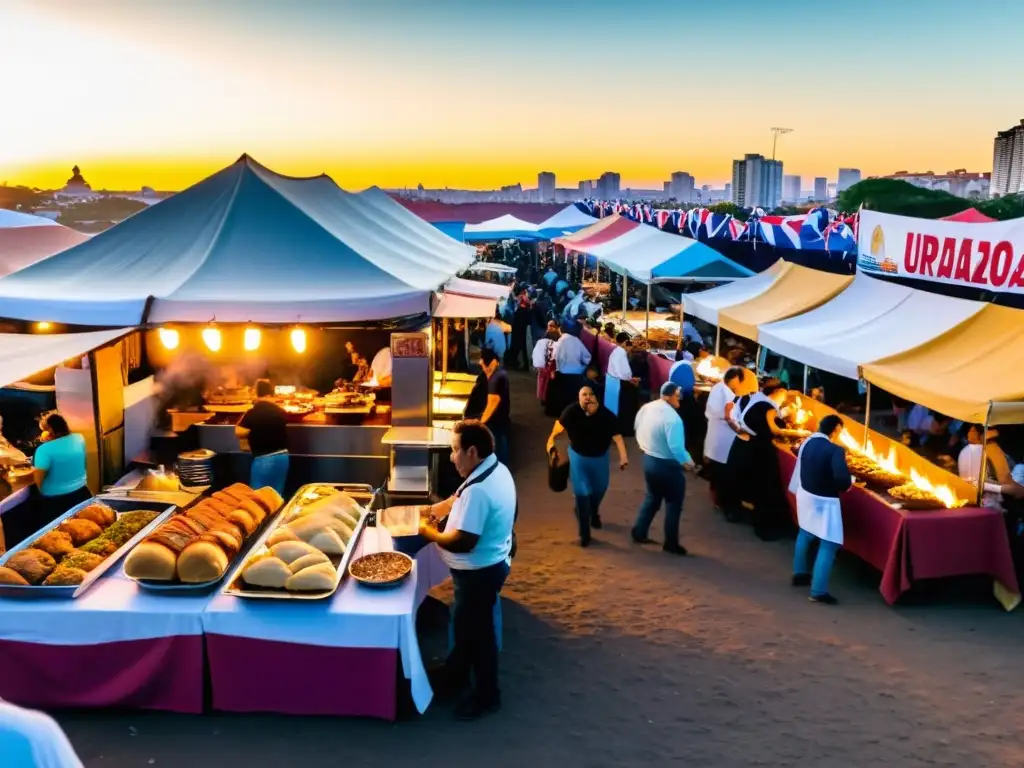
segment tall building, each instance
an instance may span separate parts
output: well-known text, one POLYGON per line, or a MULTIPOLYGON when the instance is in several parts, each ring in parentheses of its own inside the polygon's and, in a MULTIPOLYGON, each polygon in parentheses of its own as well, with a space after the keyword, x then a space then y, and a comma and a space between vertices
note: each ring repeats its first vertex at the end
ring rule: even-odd
POLYGON ((555 197, 556 181, 556 175, 551 172, 543 171, 538 174, 538 194, 539 202, 546 202, 553 201, 555 197))
POLYGON ((604 172, 597 182, 597 191, 598 197, 604 200, 612 200, 617 199, 620 195, 620 188, 621 178, 619 173, 611 172, 604 172))
POLYGON ((838 173, 837 192, 841 193, 860 182, 862 178, 861 170, 852 168, 839 168, 838 173))
POLYGON ((591 180, 584 180, 579 182, 578 188, 578 192, 581 199, 587 199, 593 197, 594 193, 594 182, 591 180))
POLYGON ((670 189, 672 198, 679 202, 686 203, 690 203, 694 201, 695 195, 695 181, 693 176, 688 173, 680 171, 676 171, 671 174, 671 185, 670 189))
MULTIPOLYGON (((728 201, 732 201, 732 183, 726 183, 724 189, 724 199, 728 201)), ((712 196, 710 195, 710 189, 708 192, 708 200, 712 196)))
POLYGON ((993 168, 991 173, 990 194, 994 197, 1021 193, 1024 189, 1024 118, 1020 124, 1005 131, 998 132, 994 141, 993 168))
POLYGON ((814 200, 820 202, 828 200, 828 183, 826 177, 815 177, 814 182, 814 200))
POLYGON ((666 199, 670 199, 673 195, 672 196, 671 181, 667 181, 663 183, 663 193, 666 199))
POLYGON ((758 207, 768 210, 778 207, 782 199, 783 165, 781 161, 765 159, 761 154, 746 154, 743 160, 733 160, 732 189, 732 202, 742 208, 751 208, 758 207))
POLYGON ((783 181, 783 190, 782 197, 784 201, 791 202, 799 202, 802 196, 801 192, 802 178, 798 175, 785 175, 783 181))

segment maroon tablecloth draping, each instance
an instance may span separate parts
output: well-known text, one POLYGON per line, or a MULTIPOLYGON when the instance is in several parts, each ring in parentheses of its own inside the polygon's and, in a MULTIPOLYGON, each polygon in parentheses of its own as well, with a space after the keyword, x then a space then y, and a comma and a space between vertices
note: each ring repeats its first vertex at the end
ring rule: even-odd
POLYGON ((648 353, 649 376, 650 390, 653 396, 660 392, 660 388, 668 379, 673 362, 659 355, 648 353))
POLYGON ((591 354, 592 356, 595 355, 597 347, 597 337, 594 333, 587 329, 584 329, 580 335, 580 340, 591 354))
POLYGON ((607 372, 608 362, 610 356, 616 345, 603 336, 598 336, 596 340, 596 353, 595 358, 600 370, 603 374, 607 372))
MULTIPOLYGON (((965 575, 988 574, 1014 596, 1020 593, 1002 514, 992 509, 977 507, 928 511, 911 511, 895 509, 869 490, 855 487, 841 497, 845 548, 882 572, 880 591, 886 601, 891 605, 918 580, 965 575)), ((797 460, 789 451, 777 449, 783 481, 787 488, 797 460)), ((795 518, 795 498, 787 493, 792 512, 795 518)))

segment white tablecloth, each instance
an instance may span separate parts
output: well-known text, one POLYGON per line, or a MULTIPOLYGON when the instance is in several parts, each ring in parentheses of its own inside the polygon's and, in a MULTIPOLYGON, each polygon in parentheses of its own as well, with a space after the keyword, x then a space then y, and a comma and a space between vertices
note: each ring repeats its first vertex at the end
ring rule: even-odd
MULTIPOLYGON (((348 578, 331 600, 315 601, 256 600, 217 595, 202 614, 203 631, 212 634, 329 647, 394 648, 399 650, 405 677, 410 680, 413 699, 420 713, 425 711, 432 697, 432 692, 421 657, 416 632, 416 612, 429 590, 448 578, 448 569, 440 558, 435 545, 428 545, 416 555, 412 576, 395 589, 379 590, 365 587, 348 578)), ((382 528, 366 528, 354 556, 393 549, 392 537, 382 528)))

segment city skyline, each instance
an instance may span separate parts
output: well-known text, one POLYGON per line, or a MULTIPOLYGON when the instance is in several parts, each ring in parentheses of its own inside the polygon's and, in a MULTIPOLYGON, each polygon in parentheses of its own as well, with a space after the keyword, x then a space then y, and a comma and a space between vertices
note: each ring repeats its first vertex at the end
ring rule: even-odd
POLYGON ((755 152, 771 158, 771 125, 790 125, 796 132, 780 138, 777 156, 788 174, 835 179, 839 167, 860 168, 864 177, 907 171, 991 170, 993 134, 1017 122, 1024 84, 971 75, 977 60, 996 70, 1013 65, 1012 17, 1024 23, 1024 6, 979 7, 966 16, 953 0, 908 0, 898 6, 869 0, 843 19, 844 39, 874 39, 872 56, 855 57, 843 73, 821 72, 771 52, 821 37, 821 20, 796 1, 780 0, 767 19, 745 0, 730 7, 737 23, 723 26, 713 3, 694 3, 675 25, 658 21, 663 14, 679 18, 674 3, 653 2, 639 19, 631 9, 599 0, 582 13, 533 0, 513 4, 439 0, 427 8, 385 0, 373 4, 226 0, 190 7, 164 2, 10 0, 0 8, 0 56, 24 76, 9 78, 5 98, 19 110, 0 124, 0 182, 48 188, 62 187, 76 163, 96 189, 183 189, 247 153, 279 172, 295 175, 329 174, 344 187, 495 189, 512 183, 533 186, 541 169, 555 173, 558 187, 574 187, 609 170, 620 173, 622 189, 660 189, 673 171, 684 167, 702 185, 724 188, 734 159, 755 152), (943 56, 950 72, 938 79, 927 66, 933 42, 954 35, 959 42, 943 56), (764 84, 751 89, 748 73, 756 68, 764 84), (693 76, 703 61, 709 74, 693 76))

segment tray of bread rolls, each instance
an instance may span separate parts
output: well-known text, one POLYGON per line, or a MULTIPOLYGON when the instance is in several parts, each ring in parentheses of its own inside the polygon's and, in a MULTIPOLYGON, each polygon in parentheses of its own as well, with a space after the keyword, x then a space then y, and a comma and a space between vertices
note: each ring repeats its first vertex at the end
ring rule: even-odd
POLYGON ((255 490, 241 483, 237 483, 200 500, 188 509, 170 517, 135 546, 125 559, 124 570, 126 576, 147 590, 193 593, 214 588, 219 585, 232 566, 243 559, 258 537, 272 525, 282 509, 283 500, 273 488, 266 487, 255 490))
POLYGON ((119 562, 124 555, 172 515, 175 507, 166 503, 128 499, 96 497, 76 505, 32 536, 0 557, 0 595, 17 597, 74 598, 82 594, 104 573, 119 562))
POLYGON ((332 596, 340 586, 367 522, 377 493, 370 485, 317 483, 302 487, 289 502, 284 511, 253 547, 248 557, 238 564, 226 581, 223 593, 243 598, 320 600, 332 596))

